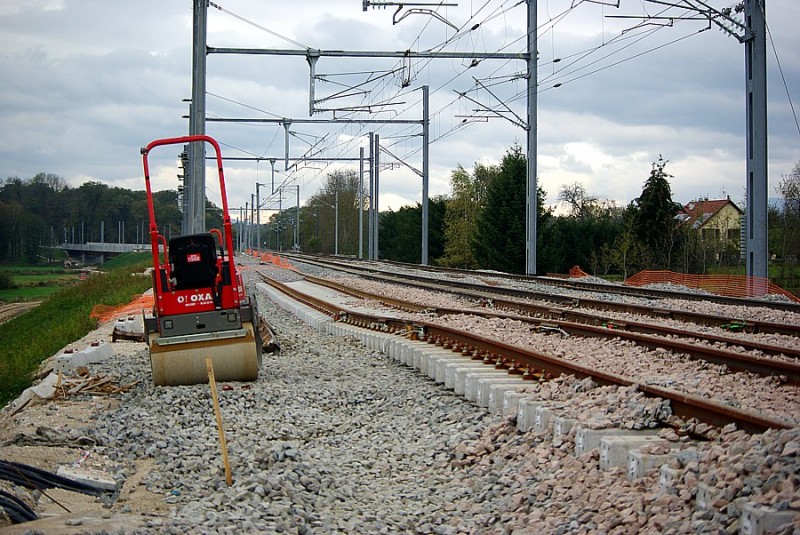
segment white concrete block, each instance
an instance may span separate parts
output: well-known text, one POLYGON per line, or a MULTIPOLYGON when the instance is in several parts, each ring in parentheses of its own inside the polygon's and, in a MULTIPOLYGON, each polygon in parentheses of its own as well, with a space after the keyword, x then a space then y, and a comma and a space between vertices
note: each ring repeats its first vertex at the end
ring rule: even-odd
POLYGON ((450 352, 446 353, 442 353, 441 350, 435 357, 434 373, 433 378, 439 383, 445 383, 446 377, 446 366, 450 364, 461 365, 471 362, 463 357, 458 356, 450 352))
POLYGON ((75 481, 89 485, 93 487, 105 490, 112 491, 116 490, 116 481, 109 475, 99 471, 82 467, 64 466, 60 466, 57 470, 57 475, 75 481))
POLYGON ((740 524, 740 535, 761 535, 769 532, 773 532, 783 525, 792 522, 796 512, 792 511, 777 511, 768 507, 753 503, 748 503, 743 507, 740 524))
POLYGON ((458 369, 456 375, 456 381, 454 385, 454 392, 459 395, 463 396, 470 401, 474 401, 477 381, 479 378, 490 377, 497 377, 499 374, 490 367, 488 371, 470 369, 464 370, 458 369))
POLYGON ((459 362, 452 362, 444 365, 444 387, 451 389, 455 388, 455 384, 457 379, 457 372, 461 372, 462 375, 468 372, 467 370, 479 371, 492 369, 490 367, 486 366, 480 361, 473 361, 466 360, 459 362))
POLYGON ((538 435, 546 434, 548 431, 549 425, 554 416, 554 412, 551 407, 541 406, 536 409, 534 416, 534 432, 538 435))
POLYGON ((524 386, 525 381, 519 376, 507 376, 509 375, 499 378, 483 378, 478 381, 476 402, 478 406, 485 407, 489 407, 491 387, 498 384, 524 386))
POLYGON ((600 439, 600 456, 599 465, 601 470, 607 470, 616 466, 628 467, 628 455, 631 450, 639 448, 644 445, 651 444, 668 445, 669 442, 657 436, 608 436, 600 439))
POLYGON ((523 399, 527 398, 529 394, 512 391, 508 391, 503 394, 503 403, 502 414, 505 416, 509 416, 518 415, 518 403, 523 399))
POLYGON ((112 345, 104 342, 96 342, 88 347, 78 352, 65 352, 55 357, 54 362, 54 370, 56 373, 69 374, 77 368, 81 366, 87 366, 91 364, 102 362, 109 359, 114 353, 112 345))
POLYGON ((517 427, 519 431, 524 432, 531 430, 534 426, 536 409, 542 405, 542 401, 523 398, 518 401, 517 412, 517 427))
POLYGON ((659 476, 659 487, 664 490, 673 490, 675 487, 681 476, 681 471, 677 469, 671 468, 666 463, 660 467, 659 476))
POLYGON ((608 436, 628 436, 655 435, 658 433, 650 430, 646 431, 636 431, 632 430, 615 428, 597 429, 591 429, 580 426, 576 429, 574 455, 579 456, 590 451, 595 448, 599 448, 601 439, 608 436))
POLYGON ((492 413, 499 414, 503 414, 504 406, 503 407, 504 395, 508 392, 517 392, 523 389, 527 392, 535 389, 536 385, 524 380, 522 386, 518 383, 499 383, 491 384, 489 388, 489 408, 492 413))
MULTIPOLYGON (((628 468, 627 479, 632 480, 646 476, 648 471, 661 467, 675 457, 675 452, 664 454, 647 454, 635 449, 630 451, 628 455, 628 468)), ((659 472, 659 484, 661 474, 659 472)))
POLYGON ((508 380, 509 377, 513 377, 508 374, 506 370, 493 370, 490 366, 487 372, 480 371, 468 374, 467 374, 466 378, 464 395, 467 400, 478 403, 481 392, 481 385, 482 381, 499 381, 508 380))
POLYGON ((720 489, 715 487, 712 487, 704 483, 697 483, 695 502, 696 509, 703 510, 713 509, 713 503, 724 494, 724 489, 720 489))
POLYGON ((560 416, 555 416, 553 423, 553 434, 554 438, 563 436, 567 435, 576 424, 577 424, 578 420, 571 418, 560 416))

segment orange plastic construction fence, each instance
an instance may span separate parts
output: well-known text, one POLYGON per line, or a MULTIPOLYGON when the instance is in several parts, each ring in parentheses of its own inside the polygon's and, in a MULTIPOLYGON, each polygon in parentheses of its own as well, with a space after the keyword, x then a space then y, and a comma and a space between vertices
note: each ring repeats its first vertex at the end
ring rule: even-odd
POLYGON ((105 323, 116 319, 122 316, 136 315, 141 314, 142 310, 152 310, 154 303, 154 298, 152 294, 144 294, 142 295, 136 295, 130 303, 116 306, 112 306, 99 304, 94 306, 91 312, 90 317, 97 319, 101 323, 105 323))
POLYGON ((624 284, 634 286, 641 286, 659 283, 669 283, 706 291, 723 296, 745 298, 762 297, 768 294, 784 296, 795 302, 800 302, 800 298, 774 284, 768 278, 760 277, 751 277, 736 275, 708 275, 682 274, 669 271, 642 271, 625 280, 624 284))
POLYGON ((580 266, 576 265, 569 270, 569 277, 572 278, 578 278, 590 276, 590 275, 581 269, 580 266))
POLYGON ((285 258, 275 254, 267 252, 261 253, 260 260, 269 263, 271 263, 280 268, 292 270, 297 271, 295 267, 291 265, 289 261, 285 258))

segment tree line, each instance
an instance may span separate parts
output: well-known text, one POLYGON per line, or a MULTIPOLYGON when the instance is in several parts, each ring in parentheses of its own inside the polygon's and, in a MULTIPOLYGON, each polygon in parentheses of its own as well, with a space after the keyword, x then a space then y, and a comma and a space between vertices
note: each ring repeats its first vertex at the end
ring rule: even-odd
MULTIPOLYGON (((545 206, 546 191, 538 188, 537 241, 537 266, 540 273, 565 273, 576 264, 595 275, 619 274, 626 276, 643 269, 667 269, 689 273, 704 273, 715 264, 738 264, 740 251, 731 249, 730 242, 708 240, 675 221, 681 205, 673 201, 666 159, 658 158, 644 178, 641 194, 624 206, 592 196, 580 183, 566 184, 558 190, 559 214, 545 206)), ((0 261, 44 262, 53 257, 49 246, 66 241, 146 242, 147 212, 145 192, 107 186, 98 182, 87 182, 74 189, 57 175, 41 173, 30 179, 8 178, 0 186, 0 261)), ((429 200, 429 262, 434 265, 525 273, 525 217, 527 162, 520 146, 511 146, 496 166, 476 163, 471 171, 460 166, 451 172, 449 193, 429 200)), ((355 171, 339 171, 329 174, 321 188, 298 211, 290 200, 261 224, 260 232, 248 231, 249 246, 256 247, 255 236, 260 235, 262 249, 290 250, 297 246, 303 251, 367 257, 368 196, 355 171)), ((800 161, 775 189, 784 199, 783 207, 769 207, 769 253, 786 277, 795 276, 800 248, 800 161)), ((421 262, 421 204, 379 213, 379 258, 414 263, 421 262)), ((160 230, 167 235, 180 233, 181 217, 176 190, 153 193, 160 230)), ((208 227, 221 225, 221 210, 209 203, 207 213, 208 227)), ((244 226, 234 225, 237 243, 244 226)))
MULTIPOLYGON (((77 187, 70 187, 62 177, 54 174, 41 173, 29 179, 10 177, 0 183, 0 262, 24 262, 35 264, 63 260, 54 253, 52 246, 66 242, 73 243, 102 242, 149 243, 149 225, 146 192, 114 187, 95 181, 89 181, 77 187)), ((178 205, 178 191, 154 191, 153 198, 159 227, 166 236, 180 233, 182 217, 178 205)), ((212 223, 221 224, 221 211, 210 204, 206 216, 212 223)))

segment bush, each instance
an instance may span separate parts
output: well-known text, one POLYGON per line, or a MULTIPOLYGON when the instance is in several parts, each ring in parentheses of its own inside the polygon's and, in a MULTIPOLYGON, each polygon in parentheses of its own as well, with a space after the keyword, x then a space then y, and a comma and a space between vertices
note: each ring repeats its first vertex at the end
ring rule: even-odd
POLYGON ((11 276, 4 272, 0 272, 0 290, 12 289, 15 287, 12 280, 11 276))

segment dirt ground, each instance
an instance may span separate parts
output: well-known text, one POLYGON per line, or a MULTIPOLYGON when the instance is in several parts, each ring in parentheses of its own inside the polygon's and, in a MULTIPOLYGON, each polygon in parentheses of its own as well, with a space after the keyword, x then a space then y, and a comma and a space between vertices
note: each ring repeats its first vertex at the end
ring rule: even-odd
MULTIPOLYGON (((112 461, 98 451, 90 438, 79 436, 74 430, 93 426, 95 414, 113 408, 120 401, 112 394, 105 396, 70 396, 32 402, 13 415, 7 406, 0 414, 0 459, 21 463, 54 472, 63 466, 108 480, 113 480, 112 461)), ((169 516, 170 508, 162 496, 149 492, 141 482, 152 468, 152 461, 147 460, 136 463, 134 472, 124 482, 118 493, 104 501, 99 498, 58 488, 43 490, 35 504, 40 520, 14 525, 4 524, 0 519, 0 535, 20 534, 28 532, 51 534, 71 534, 126 528, 146 527, 158 517, 169 516)), ((114 322, 109 322, 79 341, 68 346, 79 351, 94 341, 101 340, 111 344, 111 335, 114 322)), ((144 343, 128 342, 113 343, 115 354, 128 354, 145 349, 144 343)))
POLYGON ((38 305, 42 301, 34 301, 18 303, 4 303, 0 301, 0 323, 6 322, 38 305))

